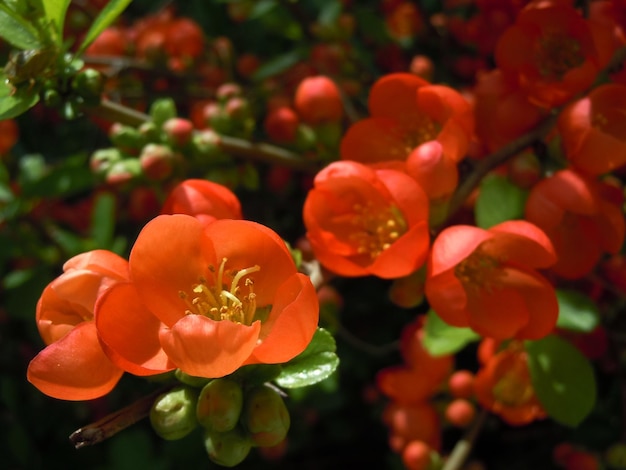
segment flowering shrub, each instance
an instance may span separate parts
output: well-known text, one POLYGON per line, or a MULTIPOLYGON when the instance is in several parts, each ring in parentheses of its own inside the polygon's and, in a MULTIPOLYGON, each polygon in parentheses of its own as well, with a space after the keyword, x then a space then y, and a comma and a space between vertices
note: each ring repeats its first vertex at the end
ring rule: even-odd
POLYGON ((148 2, 144 0, 24 1, 0 4, 0 53, 4 61, 0 83, 0 325, 2 425, 8 437, 0 445, 6 468, 180 468, 209 460, 217 466, 344 468, 348 466, 419 470, 624 468, 623 380, 626 274, 624 236, 626 4, 620 0, 460 0, 412 2, 393 0, 148 2))

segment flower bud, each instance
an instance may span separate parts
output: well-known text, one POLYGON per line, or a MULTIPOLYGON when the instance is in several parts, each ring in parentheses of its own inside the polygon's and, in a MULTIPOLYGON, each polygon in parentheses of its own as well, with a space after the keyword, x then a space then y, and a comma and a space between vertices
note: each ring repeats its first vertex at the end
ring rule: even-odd
POLYGON ((182 148, 190 141, 194 128, 193 124, 190 120, 182 118, 175 117, 167 120, 162 127, 165 137, 166 143, 175 147, 182 148))
POLYGON ((204 438, 205 447, 210 459, 215 463, 227 467, 232 467, 237 465, 243 461, 249 454, 252 444, 250 439, 238 426, 230 431, 222 433, 211 431, 206 431, 204 438))
POLYGON ((216 96, 219 102, 225 103, 231 99, 237 97, 241 97, 243 94, 241 87, 237 83, 228 82, 220 85, 216 91, 216 96))
POLYGON ((137 129, 142 137, 145 144, 146 143, 155 143, 160 141, 160 132, 158 127, 151 121, 146 121, 140 125, 137 129))
POLYGON ((71 83, 72 89, 78 93, 83 98, 87 104, 93 105, 98 103, 104 88, 105 80, 101 72, 97 71, 98 70, 88 68, 88 69, 83 70, 74 76, 71 83))
POLYGON ((186 373, 179 369, 176 369, 174 374, 177 380, 178 380, 184 384, 187 385, 198 388, 203 387, 211 380, 205 377, 199 377, 190 375, 186 373))
POLYGON ((266 386, 256 387, 245 396, 245 408, 243 418, 243 422, 250 434, 253 443, 258 446, 265 447, 276 445, 286 437, 290 424, 290 416, 282 398, 275 390, 266 386))
POLYGON ((109 138, 114 145, 114 146, 127 153, 132 155, 136 155, 140 149, 145 145, 145 139, 141 132, 136 128, 118 123, 114 123, 109 130, 109 138))
POLYGON ((200 160, 214 159, 222 154, 220 147, 220 135, 212 129, 205 129, 193 134, 191 141, 191 150, 192 156, 200 160))
POLYGON ((143 173, 150 179, 158 181, 165 179, 171 175, 174 167, 175 154, 169 146, 157 144, 147 144, 142 150, 139 159, 143 173))
POLYGON ((343 116, 343 105, 339 90, 334 82, 327 77, 324 76, 306 77, 298 86, 295 93, 295 107, 298 113, 304 122, 314 125, 326 122, 338 122, 343 116))
POLYGON ((120 150, 116 148, 107 148, 103 149, 99 149, 93 152, 90 158, 90 168, 93 173, 102 175, 106 174, 113 164, 121 160, 122 158, 122 154, 120 150))
POLYGON ((115 185, 123 185, 132 181, 136 178, 141 175, 141 168, 139 160, 135 158, 125 158, 111 164, 106 173, 105 179, 108 184, 115 185))
POLYGON ((270 139, 275 142, 281 144, 294 142, 296 138, 299 121, 297 114, 289 107, 285 106, 281 106, 269 112, 264 121, 264 129, 270 139))
POLYGON ((174 440, 181 439, 195 429, 198 424, 195 413, 198 396, 197 392, 192 388, 184 386, 179 386, 166 393, 159 396, 155 401, 150 412, 150 421, 155 432, 164 439, 169 440, 174 440))
POLYGON ((173 99, 169 98, 163 98, 155 101, 150 108, 150 112, 149 113, 155 125, 158 127, 162 126, 168 119, 176 117, 177 113, 176 106, 173 99))
POLYGON ((197 418, 201 425, 210 430, 217 432, 225 432, 234 429, 238 421, 241 414, 243 403, 243 392, 240 384, 233 380, 223 378, 213 380, 206 385, 202 390, 199 397, 196 410, 197 418))

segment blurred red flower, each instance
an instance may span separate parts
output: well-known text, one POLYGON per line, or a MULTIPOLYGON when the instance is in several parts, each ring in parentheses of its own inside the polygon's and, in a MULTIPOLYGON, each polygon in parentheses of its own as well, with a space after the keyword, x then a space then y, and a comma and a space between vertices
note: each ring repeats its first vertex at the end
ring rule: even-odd
POLYGON ((425 291, 429 304, 445 322, 454 326, 471 328, 481 335, 501 339, 513 338, 538 339, 550 333, 554 327, 558 316, 558 307, 554 287, 535 269, 548 267, 557 260, 549 239, 539 228, 525 221, 508 221, 485 230, 474 226, 458 225, 445 229, 434 241, 429 260, 425 291))
POLYGON ((396 278, 408 275, 420 267, 425 260, 429 246, 428 221, 428 199, 418 184, 407 174, 396 169, 376 168, 350 161, 340 161, 331 164, 317 174, 314 181, 314 188, 310 190, 303 207, 303 215, 309 241, 317 258, 327 269, 344 276, 358 276, 373 275, 384 278, 396 278))

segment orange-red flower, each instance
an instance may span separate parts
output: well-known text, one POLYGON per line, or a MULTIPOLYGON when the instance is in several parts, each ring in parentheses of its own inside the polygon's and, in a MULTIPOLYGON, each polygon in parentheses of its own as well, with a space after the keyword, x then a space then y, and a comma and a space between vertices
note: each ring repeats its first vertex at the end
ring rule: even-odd
POLYGON ((428 199, 417 183, 405 173, 395 169, 375 168, 351 161, 341 161, 332 163, 316 175, 313 188, 309 193, 304 204, 303 215, 309 241, 318 260, 328 269, 343 276, 358 276, 373 275, 384 278, 396 278, 408 275, 420 267, 425 260, 429 248, 428 219, 428 199))
POLYGON ((372 86, 368 102, 370 117, 357 122, 348 129, 342 140, 340 149, 341 159, 370 163, 392 160, 404 160, 418 145, 431 140, 438 140, 444 148, 444 153, 457 162, 465 156, 473 131, 474 124, 471 106, 457 91, 443 85, 433 85, 421 78, 409 73, 394 73, 381 78, 372 86))
POLYGON ((223 185, 206 180, 198 179, 187 179, 176 185, 170 192, 162 207, 161 214, 185 214, 194 216, 206 224, 217 219, 241 219, 242 215, 240 202, 235 194, 229 189, 223 185))
POLYGON ((525 208, 526 219, 540 227, 550 238, 558 256, 558 261, 551 269, 559 275, 569 279, 581 278, 592 270, 604 252, 617 253, 623 244, 625 229, 624 217, 621 207, 621 194, 618 201, 614 201, 604 195, 605 191, 609 196, 612 188, 570 170, 561 170, 550 177, 542 180, 531 189, 525 208))
POLYGON ((537 339, 549 334, 555 325, 559 313, 554 287, 535 269, 548 267, 557 260, 549 239, 539 228, 525 221, 508 221, 485 230, 474 226, 459 225, 450 227, 441 232, 433 244, 429 260, 425 292, 430 305, 445 322, 454 326, 471 328, 481 335, 500 339, 513 338, 537 339))
POLYGON ((98 298, 113 285, 128 280, 128 263, 123 258, 104 250, 96 250, 75 256, 66 262, 63 267, 64 273, 50 283, 44 290, 37 305, 36 319, 40 334, 47 346, 29 364, 27 375, 28 380, 44 393, 55 398, 70 400, 87 400, 97 398, 110 392, 123 374, 122 370, 111 362, 103 350, 98 339, 94 317, 94 306, 98 298))
POLYGON ((607 84, 598 87, 590 92, 586 97, 579 100, 564 109, 559 118, 558 125, 566 157, 576 169, 596 175, 609 172, 626 164, 626 85, 607 84))
POLYGON ((522 425, 527 424, 537 419, 545 418, 547 415, 537 398, 532 384, 527 361, 527 355, 520 343, 513 342, 510 346, 490 357, 476 375, 474 383, 477 401, 485 408, 498 415, 510 425, 522 425))
POLYGON ((503 33, 496 47, 495 54, 496 63, 506 76, 513 78, 526 92, 530 101, 536 105, 549 108, 563 104, 577 93, 583 91, 593 83, 599 71, 607 62, 612 52, 605 47, 611 43, 610 33, 594 27, 571 6, 571 2, 558 0, 535 0, 519 13, 515 23, 503 33))
POLYGON ((315 290, 309 278, 298 272, 290 253, 282 239, 270 229, 254 222, 239 220, 217 220, 207 225, 188 215, 162 215, 149 222, 140 233, 131 252, 129 263, 132 283, 114 286, 98 305, 98 327, 104 340, 116 353, 111 358, 124 369, 145 367, 144 359, 152 357, 156 350, 153 338, 158 337, 159 343, 173 365, 190 375, 214 378, 224 376, 247 364, 287 362, 305 349, 317 328, 318 316, 318 302, 315 290), (156 326, 153 320, 132 319, 138 310, 149 312, 163 324, 156 326), (125 342, 134 334, 136 339, 132 345, 125 342), (148 340, 140 336, 146 330, 148 340))

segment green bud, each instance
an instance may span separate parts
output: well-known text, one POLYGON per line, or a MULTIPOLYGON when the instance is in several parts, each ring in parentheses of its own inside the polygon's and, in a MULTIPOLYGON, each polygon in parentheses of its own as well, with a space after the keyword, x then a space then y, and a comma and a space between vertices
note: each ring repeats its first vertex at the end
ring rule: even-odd
POLYGON ((174 100, 170 98, 162 98, 155 101, 150 108, 149 113, 154 124, 159 128, 170 118, 176 117, 177 113, 176 106, 174 100))
POLYGON ((243 417, 243 422, 254 444, 261 447, 270 447, 278 444, 286 437, 290 426, 290 416, 282 398, 276 390, 266 386, 261 386, 253 389, 245 396, 245 407, 243 417))
POLYGON ((220 135, 214 131, 209 129, 205 129, 195 133, 192 137, 191 142, 191 151, 194 158, 204 161, 222 156, 223 154, 220 148, 220 135))
POLYGON ((138 131, 141 135, 145 143, 155 143, 160 141, 160 131, 158 127, 151 121, 147 121, 138 126, 138 131))
POLYGON ((302 151, 309 150, 313 149, 317 142, 317 137, 315 131, 309 126, 304 124, 300 124, 296 131, 296 140, 295 145, 296 149, 302 151))
POLYGON ((93 152, 90 158, 90 167, 93 172, 97 174, 106 174, 113 164, 122 160, 122 154, 120 150, 116 148, 107 148, 105 149, 100 149, 93 152))
POLYGON ((133 127, 121 124, 122 123, 114 123, 109 130, 109 138, 115 146, 130 154, 136 154, 138 150, 142 148, 145 143, 145 139, 139 130, 133 127))
POLYGON ((218 432, 224 432, 232 430, 236 425, 240 417, 243 404, 243 392, 239 383, 230 379, 222 378, 213 380, 206 385, 202 390, 199 397, 196 410, 197 418, 201 425, 208 429, 218 432))
POLYGON ((179 386, 166 393, 159 396, 155 401, 150 412, 150 421, 155 432, 164 439, 169 440, 176 440, 184 437, 194 430, 198 423, 196 417, 195 412, 198 395, 196 390, 192 388, 184 386, 179 386))
POLYGON ((43 94, 43 100, 45 105, 49 107, 55 107, 60 105, 62 101, 61 97, 58 91, 54 89, 46 89, 43 94))
POLYGON ((252 444, 248 436, 238 427, 223 433, 211 431, 206 431, 204 438, 205 448, 211 460, 215 463, 223 466, 230 467, 236 466, 246 458, 250 451, 252 444))
POLYGON ((176 369, 174 374, 177 380, 178 380, 184 384, 194 387, 199 388, 203 387, 211 380, 205 377, 200 377, 192 376, 186 373, 179 369, 176 369))
POLYGON ((71 86, 74 91, 84 98, 86 103, 93 105, 99 103, 102 92, 103 92, 105 81, 104 77, 101 72, 94 69, 85 69, 76 74, 72 80, 71 86))

